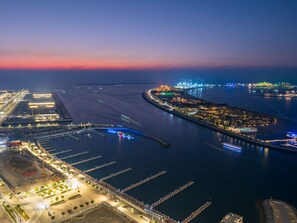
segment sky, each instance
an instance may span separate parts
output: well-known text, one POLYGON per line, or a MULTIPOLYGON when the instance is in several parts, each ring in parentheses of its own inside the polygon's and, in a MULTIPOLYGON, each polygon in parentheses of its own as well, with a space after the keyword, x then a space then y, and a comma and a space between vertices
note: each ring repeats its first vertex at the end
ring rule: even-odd
POLYGON ((202 68, 225 67, 297 67, 297 0, 268 1, 264 0, 220 0, 216 1, 194 0, 134 0, 42 0, 0 0, 0 69, 125 69, 170 68, 202 68))

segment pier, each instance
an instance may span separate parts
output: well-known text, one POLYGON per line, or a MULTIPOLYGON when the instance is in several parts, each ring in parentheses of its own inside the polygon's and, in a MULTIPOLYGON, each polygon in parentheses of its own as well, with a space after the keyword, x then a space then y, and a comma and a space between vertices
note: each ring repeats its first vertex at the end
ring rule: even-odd
POLYGON ((267 143, 280 142, 296 142, 296 139, 289 138, 291 139, 280 139, 268 140, 264 141, 267 143))
POLYGON ((171 192, 165 196, 161 198, 157 201, 152 204, 151 207, 153 207, 153 208, 157 206, 166 201, 175 195, 179 193, 184 190, 190 186, 194 184, 194 183, 195 182, 191 181, 186 184, 182 186, 175 190, 176 191, 171 192))
POLYGON ((97 159, 101 158, 103 156, 98 155, 100 156, 90 157, 92 158, 82 160, 77 162, 71 163, 71 165, 76 165, 91 161, 97 159))
POLYGON ((111 178, 122 174, 132 170, 132 168, 129 168, 122 170, 115 173, 113 173, 107 176, 100 179, 100 181, 103 181, 111 178))
POLYGON ((73 151, 70 149, 69 150, 65 150, 60 152, 53 153, 52 155, 57 155, 69 152, 73 151))
POLYGON ((51 149, 49 150, 45 150, 50 153, 56 151, 56 149, 51 149))
POLYGON ((92 132, 101 136, 105 137, 106 136, 102 133, 95 130, 92 131, 92 132))
POLYGON ((52 146, 47 144, 41 143, 41 146, 45 148, 54 148, 52 146))
POLYGON ((207 208, 211 205, 211 202, 209 201, 207 202, 200 207, 195 211, 190 214, 184 221, 181 222, 183 223, 188 223, 198 216, 201 213, 207 208))
POLYGON ((55 147, 49 146, 41 145, 43 148, 48 149, 53 149, 55 147))
POLYGON ((140 181, 137 183, 133 184, 130 186, 122 190, 124 192, 126 192, 139 186, 154 179, 161 176, 167 172, 168 171, 162 171, 145 179, 140 181))
POLYGON ((287 143, 285 144, 281 144, 284 146, 290 147, 297 148, 296 144, 292 145, 292 144, 287 143))
POLYGON ((68 136, 78 141, 81 140, 79 138, 72 135, 70 135, 68 136))
POLYGON ((83 173, 88 173, 102 168, 112 165, 116 163, 116 161, 113 161, 99 166, 94 167, 90 169, 83 171, 83 173))
POLYGON ((65 157, 60 158, 58 158, 62 160, 71 158, 79 156, 86 154, 90 153, 88 152, 90 151, 86 151, 78 153, 70 155, 69 155, 65 157))
MULTIPOLYGON (((48 133, 44 135, 35 136, 34 138, 37 140, 41 143, 48 143, 48 140, 51 139, 63 137, 69 136, 81 133, 82 132, 86 130, 84 128, 82 129, 77 126, 77 128, 75 129, 57 132, 54 132, 48 133)), ((77 139, 76 137, 73 138, 77 139)))
POLYGON ((47 140, 43 140, 45 141, 40 141, 40 145, 41 144, 44 146, 50 146, 49 141, 47 140))

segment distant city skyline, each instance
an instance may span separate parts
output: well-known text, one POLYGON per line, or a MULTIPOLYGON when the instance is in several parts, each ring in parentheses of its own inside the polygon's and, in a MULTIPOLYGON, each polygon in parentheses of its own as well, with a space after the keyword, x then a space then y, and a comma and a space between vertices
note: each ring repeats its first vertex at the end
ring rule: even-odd
POLYGON ((59 1, 20 1, 2 0, 0 4, 0 69, 124 69, 189 68, 244 67, 297 67, 297 1, 157 1, 71 1, 67 0, 59 1))

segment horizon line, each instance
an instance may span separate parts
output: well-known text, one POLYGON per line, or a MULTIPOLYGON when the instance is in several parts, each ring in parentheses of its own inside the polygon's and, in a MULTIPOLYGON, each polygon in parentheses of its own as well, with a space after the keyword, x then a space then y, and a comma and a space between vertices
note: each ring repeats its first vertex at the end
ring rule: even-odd
POLYGON ((31 66, 33 67, 25 66, 18 66, 14 67, 8 66, 1 66, 0 64, 0 70, 33 70, 31 71, 38 70, 51 70, 55 71, 63 70, 68 71, 66 70, 89 71, 131 71, 154 70, 194 70, 205 69, 209 70, 222 69, 273 69, 297 69, 297 65, 252 65, 234 66, 230 65, 212 66, 153 66, 135 67, 131 66, 113 67, 88 67, 84 66, 56 67, 39 67, 31 66))

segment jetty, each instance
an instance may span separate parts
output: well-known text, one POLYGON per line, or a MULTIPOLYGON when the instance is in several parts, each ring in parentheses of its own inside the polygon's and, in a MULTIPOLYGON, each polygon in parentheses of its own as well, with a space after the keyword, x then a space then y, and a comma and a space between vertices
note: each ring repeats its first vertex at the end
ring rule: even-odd
POLYGON ((172 192, 171 192, 165 196, 161 198, 157 201, 152 204, 151 207, 153 207, 153 208, 157 206, 166 201, 175 195, 179 193, 184 190, 190 186, 194 184, 194 183, 195 182, 191 181, 182 186, 172 192))
POLYGON ((68 136, 78 141, 81 140, 79 138, 72 135, 70 135, 68 136))
POLYGON ((90 169, 83 171, 84 173, 88 173, 102 168, 112 165, 116 163, 116 161, 113 161, 99 166, 96 166, 90 169))
POLYGON ((154 179, 159 177, 166 173, 168 171, 162 171, 156 174, 146 178, 146 179, 140 181, 122 190, 124 192, 126 192, 139 186, 154 179))
POLYGON ((70 164, 72 165, 76 165, 88 162, 93 160, 98 159, 102 157, 101 155, 93 157, 86 159, 76 162, 70 164))
POLYGON ((82 152, 70 155, 60 158, 59 159, 63 160, 75 157, 87 154, 89 153, 89 151, 86 151, 82 152))
POLYGON ((61 152, 52 153, 52 155, 55 155, 53 156, 57 155, 69 152, 73 151, 70 149, 69 150, 59 151, 61 152))
POLYGON ((181 222, 183 223, 188 223, 198 216, 201 213, 207 208, 211 205, 211 202, 209 201, 207 202, 200 207, 195 211, 190 214, 186 219, 181 222))
POLYGON ((113 173, 107 176, 100 179, 100 181, 103 181, 119 175, 123 174, 132 170, 132 168, 126 168, 128 169, 121 170, 115 173, 113 173))
POLYGON ((95 130, 92 131, 92 132, 101 136, 105 137, 106 136, 102 133, 95 130))

